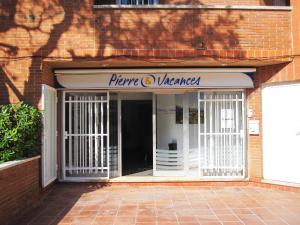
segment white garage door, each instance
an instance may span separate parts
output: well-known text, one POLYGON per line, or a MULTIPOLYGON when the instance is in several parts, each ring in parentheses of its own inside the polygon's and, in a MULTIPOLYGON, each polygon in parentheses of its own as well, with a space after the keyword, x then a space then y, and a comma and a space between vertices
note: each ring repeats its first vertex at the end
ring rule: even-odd
POLYGON ((300 83, 296 84, 289 84, 265 87, 262 91, 262 96, 263 134, 263 159, 264 179, 284 182, 299 183, 300 185, 300 83))

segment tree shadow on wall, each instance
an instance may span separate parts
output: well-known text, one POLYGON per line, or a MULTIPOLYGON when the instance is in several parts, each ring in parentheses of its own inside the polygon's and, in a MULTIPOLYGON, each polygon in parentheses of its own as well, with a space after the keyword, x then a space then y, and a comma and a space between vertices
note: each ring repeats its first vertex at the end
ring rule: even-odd
MULTIPOLYGON (((155 50, 173 52, 177 50, 241 50, 239 31, 240 27, 239 23, 244 20, 243 13, 237 13, 230 10, 153 10, 93 10, 92 0, 11 0, 9 1, 0 1, 0 66, 0 103, 8 103, 12 100, 9 96, 14 95, 16 99, 35 105, 39 103, 41 79, 41 68, 45 59, 56 61, 95 61, 102 60, 108 57, 117 57, 109 53, 119 49, 122 57, 138 57, 138 51, 149 50, 155 50), (29 75, 24 79, 25 74, 29 75)), ((143 55, 146 61, 154 55, 143 55)), ((161 54, 161 60, 169 55, 161 54)), ((70 205, 74 204, 71 200, 70 205)))
MULTIPOLYGON (((237 14, 230 10, 220 10, 216 12, 211 10, 93 10, 93 0, 58 0, 54 1, 40 0, 24 0, 0 1, 0 16, 4 25, 0 27, 1 85, 1 93, 0 102, 8 103, 9 89, 13 92, 18 99, 36 105, 40 98, 41 68, 44 60, 73 61, 101 60, 107 57, 118 57, 108 53, 119 49, 122 56, 135 58, 139 55, 137 51, 150 50, 168 51, 183 50, 237 50, 241 49, 238 31, 239 27, 239 22, 244 20, 242 13, 237 14), (23 81, 20 77, 28 73, 28 77, 23 81)), ((154 56, 144 55, 145 60, 154 56)), ((161 58, 168 57, 162 54, 161 58)))
MULTIPOLYGON (((238 29, 238 22, 245 18, 241 15, 233 15, 231 10, 218 11, 218 16, 214 11, 208 10, 145 10, 141 11, 133 10, 126 10, 110 11, 95 11, 95 25, 99 43, 99 55, 105 53, 105 50, 114 50, 121 49, 128 50, 132 49, 149 50, 174 50, 178 49, 183 50, 226 49, 239 50, 239 36, 235 30, 238 29)), ((134 54, 134 51, 128 54, 134 54)))
MULTIPOLYGON (((25 1, 17 0, 10 1, 4 1, 0 2, 0 17, 2 21, 0 28, 0 59, 1 67, 0 74, 1 88, 0 103, 9 103, 9 93, 8 89, 10 89, 20 101, 24 101, 35 105, 39 102, 41 78, 41 68, 43 60, 51 55, 59 48, 58 43, 64 33, 72 26, 77 26, 77 22, 73 19, 84 5, 82 0, 60 0, 56 1, 36 0, 25 1), (30 62, 27 68, 22 68, 18 71, 18 78, 14 73, 15 66, 22 61, 30 62), (22 84, 16 85, 21 76, 25 76, 28 74, 26 81, 22 84), (28 67, 28 72, 23 73, 19 71, 25 71, 28 67)), ((24 66, 21 63, 20 67, 24 66)))

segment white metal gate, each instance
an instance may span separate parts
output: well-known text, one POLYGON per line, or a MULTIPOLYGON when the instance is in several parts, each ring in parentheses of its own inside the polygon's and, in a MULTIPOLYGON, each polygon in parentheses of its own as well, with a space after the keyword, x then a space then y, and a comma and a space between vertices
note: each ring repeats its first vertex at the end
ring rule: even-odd
POLYGON ((199 170, 200 176, 209 177, 245 177, 245 128, 244 105, 244 91, 231 91, 217 92, 209 91, 207 92, 199 92, 198 100, 199 132, 199 170))
POLYGON ((75 180, 104 179, 108 179, 110 175, 109 172, 109 92, 64 92, 63 99, 64 99, 63 110, 65 120, 63 124, 64 136, 63 167, 63 180, 75 180))

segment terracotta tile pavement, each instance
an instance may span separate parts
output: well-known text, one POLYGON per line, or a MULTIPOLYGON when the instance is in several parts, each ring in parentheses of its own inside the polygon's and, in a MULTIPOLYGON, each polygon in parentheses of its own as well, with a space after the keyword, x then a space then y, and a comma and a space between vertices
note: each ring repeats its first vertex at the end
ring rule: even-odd
POLYGON ((201 225, 240 225, 244 224, 248 225, 300 225, 300 193, 295 193, 249 186, 235 187, 206 187, 184 186, 139 186, 125 185, 105 187, 94 184, 60 184, 55 186, 51 192, 43 201, 38 208, 28 215, 22 218, 19 225, 52 225, 56 224, 63 225, 201 225))

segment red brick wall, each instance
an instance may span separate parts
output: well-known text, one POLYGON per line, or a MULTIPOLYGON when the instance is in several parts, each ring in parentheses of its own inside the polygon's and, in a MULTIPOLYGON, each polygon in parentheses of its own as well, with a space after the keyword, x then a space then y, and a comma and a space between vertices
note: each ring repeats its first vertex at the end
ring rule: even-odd
MULTIPOLYGON (((37 105, 40 97, 40 83, 53 84, 53 77, 41 76, 41 72, 45 67, 44 61, 58 61, 63 62, 92 60, 97 61, 106 57, 124 56, 134 58, 198 58, 204 60, 201 56, 207 56, 211 58, 219 58, 219 65, 224 64, 225 58, 234 59, 275 58, 289 55, 291 51, 291 13, 287 11, 231 10, 138 10, 101 10, 93 9, 93 0, 75 0, 55 1, 43 0, 38 2, 31 0, 15 0, 0 4, 0 15, 2 22, 0 29, 0 102, 16 102, 20 100, 37 105)), ((246 1, 242 4, 254 2, 254 0, 246 1)), ((45 68, 49 71, 43 73, 48 74, 51 69, 45 68)))
POLYGON ((40 198, 40 187, 39 183, 40 173, 39 174, 40 168, 40 161, 38 157, 34 159, 21 164, 4 169, 0 170, 0 225, 15 224, 14 221, 24 214, 32 209, 38 202, 40 198))
MULTIPOLYGON (((197 47, 197 42, 203 42, 205 50, 242 50, 246 51, 259 49, 260 50, 289 50, 291 41, 290 28, 290 13, 286 11, 269 11, 233 10, 112 10, 114 11, 95 10, 96 44, 102 49, 163 49, 182 49, 195 50, 197 47)), ((66 43, 70 44, 67 48, 72 49, 80 43, 81 35, 77 37, 65 37, 66 43)), ((84 48, 89 48, 91 44, 87 39, 84 43, 84 48)), ((84 36, 87 35, 79 29, 76 31, 84 36)))
MULTIPOLYGON (((292 0, 293 11, 225 10, 157 10, 94 10, 92 0, 67 0, 53 1, 13 0, 0 3, 0 16, 2 23, 0 27, 0 102, 16 102, 22 100, 37 105, 40 98, 41 82, 52 86, 54 82, 50 64, 54 67, 58 63, 71 63, 78 62, 77 67, 81 62, 94 61, 93 67, 97 67, 97 62, 107 58, 112 59, 119 56, 125 56, 129 58, 146 60, 150 58, 164 61, 166 58, 195 59, 195 61, 207 62, 202 56, 217 59, 219 66, 225 63, 231 67, 236 61, 243 61, 245 66, 255 59, 260 63, 271 64, 273 59, 277 64, 283 56, 288 56, 292 54, 299 55, 299 12, 300 6, 298 0, 292 0), (294 48, 292 53, 292 36, 294 43, 294 48)), ((261 85, 265 82, 285 81, 299 79, 300 68, 299 57, 295 56, 293 62, 288 65, 266 66, 258 69, 255 79, 256 88, 248 91, 248 106, 255 110, 254 118, 261 119, 261 85)), ((249 173, 252 178, 262 178, 262 155, 261 136, 251 136, 248 143, 249 151, 249 173)), ((216 4, 264 5, 269 3, 262 0, 202 0, 201 3, 216 4)), ((167 1, 171 3, 176 0, 167 1)))
MULTIPOLYGON (((248 107, 254 110, 254 115, 253 119, 257 119, 261 121, 261 126, 263 122, 261 112, 262 108, 261 95, 261 88, 263 84, 270 83, 279 83, 293 81, 300 82, 300 27, 298 22, 300 15, 300 1, 296 0, 292 0, 291 5, 293 6, 292 17, 292 31, 291 35, 293 36, 293 61, 290 63, 262 67, 258 68, 258 70, 254 78, 255 82, 255 89, 249 90, 247 91, 248 97, 248 107)), ((262 132, 262 125, 261 128, 261 134, 258 136, 248 136, 248 149, 249 175, 252 180, 260 180, 263 176, 263 154, 262 139, 263 141, 262 132)))

